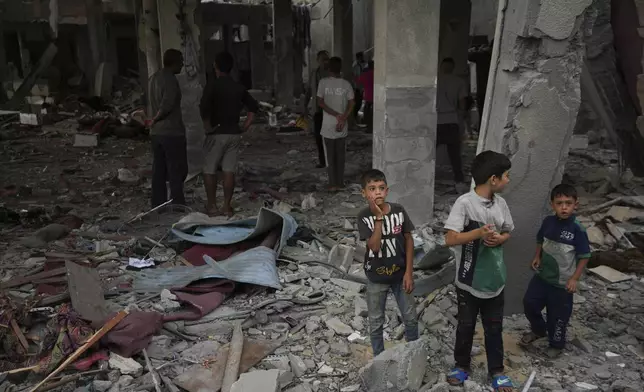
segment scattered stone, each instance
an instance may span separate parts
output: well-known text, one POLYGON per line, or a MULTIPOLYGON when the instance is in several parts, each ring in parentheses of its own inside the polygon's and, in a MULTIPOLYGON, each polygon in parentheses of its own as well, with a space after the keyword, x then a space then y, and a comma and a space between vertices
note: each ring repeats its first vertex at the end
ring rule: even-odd
POLYGON ((351 323, 351 327, 359 331, 364 330, 365 326, 364 325, 364 320, 363 318, 359 316, 355 316, 352 321, 351 323))
POLYGON ((131 358, 126 358, 121 356, 114 353, 110 353, 109 364, 110 368, 119 370, 121 374, 126 375, 132 375, 135 377, 139 377, 143 372, 143 366, 131 358))
POLYGON ((307 320, 305 327, 307 334, 311 335, 313 332, 317 331, 320 327, 319 323, 309 320, 308 322, 307 320))
POLYGON ((419 389, 422 383, 426 370, 426 364, 428 352, 425 348, 422 339, 405 344, 401 344, 383 352, 376 357, 368 364, 360 370, 360 376, 363 383, 369 392, 390 392, 407 390, 408 389, 414 391, 419 389))
POLYGON ((353 343, 354 342, 359 340, 360 341, 367 339, 359 334, 361 333, 355 332, 353 333, 347 337, 348 341, 353 343))
POLYGON ((344 336, 349 336, 354 332, 352 328, 345 324, 337 317, 332 318, 325 321, 327 327, 332 330, 339 335, 344 336))
POLYGON ((121 169, 118 169, 118 180, 122 182, 129 183, 135 183, 139 181, 140 177, 135 174, 131 171, 127 169, 123 168, 119 168, 121 169))
POLYGON ((331 367, 325 364, 324 364, 319 368, 317 373, 322 375, 326 375, 331 374, 334 372, 334 369, 331 367))
POLYGON ((573 303, 576 304, 581 304, 586 302, 586 298, 576 293, 573 296, 573 303))
POLYGON ((598 390, 599 388, 595 385, 584 382, 578 382, 574 384, 575 386, 574 392, 578 392, 589 391, 598 390))
POLYGON ((360 384, 354 384, 340 389, 340 392, 355 392, 359 391, 360 387, 360 384))
POLYGON ((638 385, 624 380, 618 380, 614 382, 613 382, 610 387, 610 392, 641 392, 642 390, 642 385, 638 385))
POLYGON ((109 390, 113 384, 114 383, 110 381, 100 380, 93 380, 92 384, 93 388, 96 392, 105 392, 109 390))
POLYGON ((593 352, 593 348, 591 344, 586 340, 583 338, 579 337, 575 337, 572 341, 571 343, 578 348, 583 351, 587 353, 591 353, 593 352))
POLYGON ((595 226, 591 227, 589 227, 586 231, 590 243, 596 245, 600 246, 604 245, 605 241, 605 237, 602 231, 599 227, 595 226))
POLYGON ((284 280, 286 283, 290 283, 308 278, 308 274, 304 272, 296 272, 298 273, 288 274, 284 276, 284 280))
POLYGON ((599 372, 595 373, 595 375, 598 379, 603 380, 608 380, 612 378, 613 377, 612 373, 604 371, 605 372, 599 372))
POLYGON ((335 342, 331 344, 331 353, 336 354, 342 357, 347 357, 351 355, 351 352, 347 344, 343 342, 342 343, 338 342, 335 342))
POLYGON ((278 380, 280 375, 280 371, 273 369, 271 370, 260 370, 241 374, 239 380, 234 383, 231 388, 231 392, 255 392, 259 391, 266 392, 276 392, 280 390, 280 385, 278 380))
POLYGON ((302 359, 302 358, 296 355, 292 354, 288 354, 288 358, 290 362, 291 369, 295 376, 299 378, 305 375, 308 369, 307 365, 306 364, 302 359))

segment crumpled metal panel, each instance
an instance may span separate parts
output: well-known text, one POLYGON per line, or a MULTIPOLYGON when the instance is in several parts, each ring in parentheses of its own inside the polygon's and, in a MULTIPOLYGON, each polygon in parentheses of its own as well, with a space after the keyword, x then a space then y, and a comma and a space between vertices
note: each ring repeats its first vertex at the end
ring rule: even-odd
POLYGON ((289 215, 265 208, 261 208, 257 218, 248 219, 230 222, 223 222, 217 218, 213 218, 201 213, 193 213, 189 214, 173 225, 172 231, 177 237, 190 242, 206 245, 228 245, 263 236, 281 225, 281 231, 280 240, 276 250, 279 254, 289 238, 295 233, 297 226, 295 219, 289 215))
POLYGON ((276 261, 277 253, 273 250, 263 246, 258 247, 245 251, 220 262, 216 262, 208 256, 204 256, 207 265, 194 267, 184 266, 169 268, 150 269, 131 273, 133 277, 133 290, 137 292, 159 292, 165 289, 184 287, 197 280, 212 278, 221 278, 230 280, 235 282, 253 284, 277 289, 281 289, 276 261))

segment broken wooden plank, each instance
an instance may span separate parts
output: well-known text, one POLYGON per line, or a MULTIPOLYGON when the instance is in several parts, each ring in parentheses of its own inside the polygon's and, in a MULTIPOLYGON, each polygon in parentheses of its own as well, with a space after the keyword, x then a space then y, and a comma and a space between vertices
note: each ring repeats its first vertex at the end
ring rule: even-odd
POLYGON ((58 367, 38 384, 29 391, 31 392, 35 392, 68 366, 75 361, 91 347, 95 344, 106 334, 116 326, 122 320, 128 315, 128 311, 124 310, 119 312, 100 329, 93 335, 58 367))
POLYGON ((31 283, 35 281, 56 276, 65 274, 67 268, 63 267, 59 268, 34 274, 27 276, 19 277, 0 284, 0 289, 6 289, 20 286, 31 283))
POLYGON ((80 315, 84 319, 93 322, 98 322, 105 319, 109 312, 108 312, 100 279, 96 270, 91 268, 81 266, 71 261, 66 261, 65 265, 67 270, 68 290, 71 298, 72 306, 80 315))
POLYGON ((589 269, 589 271, 597 275, 603 279, 611 283, 616 283, 631 280, 630 276, 625 274, 610 267, 603 265, 601 265, 594 268, 589 269))
POLYGON ((241 323, 237 322, 235 325, 232 336, 225 370, 222 385, 221 392, 230 392, 233 383, 237 381, 239 374, 240 363, 243 350, 244 339, 242 327, 241 323))
POLYGON ((16 320, 12 318, 10 322, 11 327, 18 340, 23 347, 26 354, 28 351, 29 345, 19 325, 17 324, 16 320))

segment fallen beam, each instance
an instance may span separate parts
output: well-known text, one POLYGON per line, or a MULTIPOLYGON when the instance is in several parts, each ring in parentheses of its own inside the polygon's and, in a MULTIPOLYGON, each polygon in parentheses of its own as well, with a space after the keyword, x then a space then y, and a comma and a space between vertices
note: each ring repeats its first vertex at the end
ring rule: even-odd
POLYGON ((39 60, 37 65, 23 81, 7 105, 8 108, 20 108, 24 103, 24 98, 29 94, 36 82, 40 74, 50 66, 58 50, 57 46, 52 41, 49 45, 39 60))

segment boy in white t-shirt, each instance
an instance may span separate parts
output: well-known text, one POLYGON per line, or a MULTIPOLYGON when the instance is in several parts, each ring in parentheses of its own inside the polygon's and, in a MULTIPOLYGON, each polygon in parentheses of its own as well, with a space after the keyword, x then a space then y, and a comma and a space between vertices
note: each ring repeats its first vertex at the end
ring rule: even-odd
POLYGON ((324 114, 321 133, 324 141, 324 147, 329 177, 329 190, 338 191, 344 187, 344 179, 345 153, 346 149, 345 140, 348 134, 348 128, 347 119, 352 112, 355 104, 353 86, 346 80, 341 78, 342 60, 336 56, 329 60, 329 70, 330 76, 323 79, 319 83, 317 92, 318 106, 322 109, 324 114))

